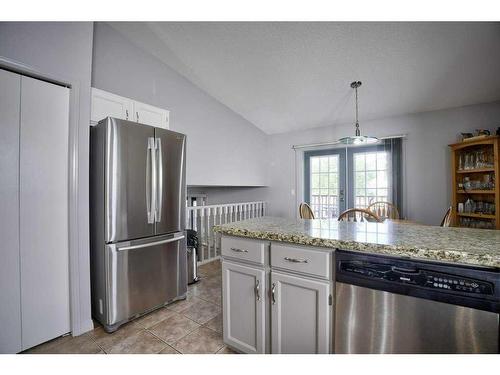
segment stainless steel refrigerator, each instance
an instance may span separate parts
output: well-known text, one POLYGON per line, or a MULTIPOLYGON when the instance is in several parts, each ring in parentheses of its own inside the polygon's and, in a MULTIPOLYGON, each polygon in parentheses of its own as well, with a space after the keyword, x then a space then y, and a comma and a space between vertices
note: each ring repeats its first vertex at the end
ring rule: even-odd
POLYGON ((185 225, 185 176, 186 136, 179 133, 137 123, 108 117, 91 128, 90 197, 92 309, 94 318, 98 320, 109 333, 116 330, 121 324, 161 306, 185 297, 187 292, 187 275, 185 225))

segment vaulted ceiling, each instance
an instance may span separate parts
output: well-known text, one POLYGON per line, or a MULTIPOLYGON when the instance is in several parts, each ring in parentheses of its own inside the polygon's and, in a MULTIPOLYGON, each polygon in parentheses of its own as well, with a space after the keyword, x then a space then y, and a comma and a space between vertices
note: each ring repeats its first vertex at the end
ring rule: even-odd
POLYGON ((364 83, 360 89, 360 121, 500 100, 500 23, 389 23, 295 22, 283 23, 243 22, 239 23, 217 22, 131 22, 133 23, 109 23, 133 42, 157 57, 205 91, 265 132, 269 134, 351 122, 354 116, 354 94, 349 85, 352 80, 360 80, 364 83))

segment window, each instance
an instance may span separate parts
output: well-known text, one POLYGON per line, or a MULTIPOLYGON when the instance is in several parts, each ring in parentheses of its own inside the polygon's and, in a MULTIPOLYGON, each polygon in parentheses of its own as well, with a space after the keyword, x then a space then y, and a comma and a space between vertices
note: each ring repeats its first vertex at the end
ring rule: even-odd
POLYGON ((387 202, 391 200, 389 197, 390 183, 390 172, 388 168, 388 160, 390 156, 387 151, 376 151, 372 152, 353 152, 354 161, 353 165, 354 183, 354 200, 353 204, 355 208, 367 208, 371 203, 383 201, 387 202))
POLYGON ((334 154, 322 156, 312 156, 309 160, 311 173, 310 174, 310 194, 309 199, 310 205, 314 213, 315 217, 321 218, 338 216, 339 212, 339 155, 334 154))
POLYGON ((402 215, 401 178, 401 164, 402 142, 399 138, 385 140, 381 143, 373 146, 340 148, 326 150, 308 151, 304 152, 304 201, 310 205, 316 218, 328 218, 337 217, 340 213, 349 208, 367 208, 372 202, 383 201, 390 202, 396 205, 402 215))

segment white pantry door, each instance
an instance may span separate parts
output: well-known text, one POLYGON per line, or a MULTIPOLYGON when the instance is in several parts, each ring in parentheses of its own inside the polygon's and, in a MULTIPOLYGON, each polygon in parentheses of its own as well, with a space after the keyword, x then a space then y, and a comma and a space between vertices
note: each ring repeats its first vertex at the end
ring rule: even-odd
POLYGON ((70 328, 69 274, 68 229, 68 161, 69 111, 69 89, 32 78, 22 76, 21 81, 20 167, 20 244, 22 347, 26 349, 69 332, 70 328))
POLYGON ((0 70, 0 169, 1 173, 0 186, 0 309, 0 353, 15 353, 21 351, 21 323, 19 258, 19 131, 20 91, 21 76, 4 70, 0 70))

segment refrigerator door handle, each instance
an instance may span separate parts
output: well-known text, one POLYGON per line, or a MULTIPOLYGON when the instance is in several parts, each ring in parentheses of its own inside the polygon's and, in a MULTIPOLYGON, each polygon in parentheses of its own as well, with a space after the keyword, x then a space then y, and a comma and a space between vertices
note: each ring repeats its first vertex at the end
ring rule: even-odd
POLYGON ((122 247, 117 248, 117 251, 125 251, 143 248, 155 246, 159 245, 173 242, 181 240, 185 238, 185 237, 186 236, 183 235, 179 236, 154 242, 145 243, 143 244, 133 245, 122 247))
POLYGON ((148 138, 146 169, 146 190, 147 212, 147 216, 148 224, 154 224, 155 215, 156 199, 156 178, 155 141, 153 137, 148 138))
POLYGON ((161 219, 163 200, 163 162, 161 142, 161 138, 156 138, 156 144, 155 144, 157 152, 157 158, 156 158, 158 170, 157 177, 157 190, 158 188, 157 195, 157 207, 155 211, 155 221, 160 223, 161 219))

